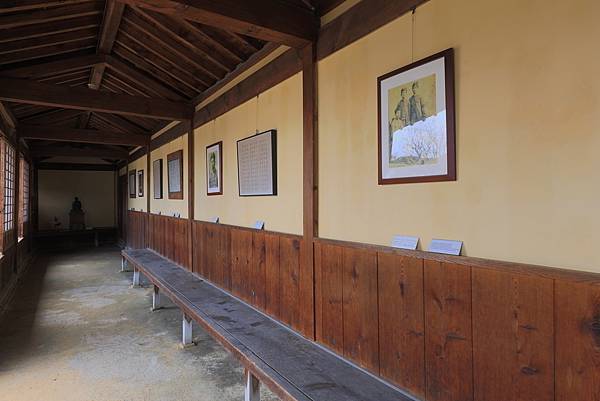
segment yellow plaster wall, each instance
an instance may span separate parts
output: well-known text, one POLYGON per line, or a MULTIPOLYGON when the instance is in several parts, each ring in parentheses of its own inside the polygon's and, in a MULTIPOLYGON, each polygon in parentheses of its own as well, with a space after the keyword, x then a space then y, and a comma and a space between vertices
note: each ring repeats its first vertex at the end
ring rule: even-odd
POLYGON ((188 198, 189 194, 188 189, 188 135, 186 134, 174 140, 151 152, 151 169, 154 161, 158 159, 163 159, 163 195, 162 199, 153 199, 153 176, 151 176, 150 194, 151 198, 151 212, 156 214, 160 213, 163 215, 173 216, 175 214, 184 218, 188 218, 188 198), (182 200, 173 199, 169 199, 168 194, 168 181, 167 158, 168 154, 183 149, 183 184, 184 192, 182 200))
POLYGON ((324 237, 388 245, 394 234, 418 235, 426 246, 433 237, 464 240, 466 255, 600 272, 600 216, 598 212, 600 203, 600 79, 600 54, 595 50, 600 33, 600 2, 589 0, 563 2, 538 0, 518 1, 431 0, 416 10, 413 38, 410 14, 396 20, 348 47, 324 59, 319 65, 320 236, 324 237), (411 44, 414 40, 414 61, 453 46, 456 51, 457 148, 457 182, 377 186, 377 77, 411 62, 411 44))
POLYGON ((292 77, 261 94, 258 99, 252 99, 213 121, 195 129, 195 216, 196 220, 207 220, 218 215, 222 223, 244 226, 252 226, 256 220, 265 220, 265 228, 269 230, 298 234, 302 234, 302 82, 301 73, 292 77), (262 197, 238 197, 238 190, 236 141, 254 134, 257 128, 261 132, 270 129, 277 129, 278 196, 262 197), (206 161, 205 152, 206 146, 223 140, 223 195, 213 196, 206 196, 206 161))
MULTIPOLYGON (((147 180, 146 176, 147 172, 146 163, 147 157, 143 156, 129 164, 129 171, 128 173, 135 169, 136 171, 136 198, 129 198, 129 192, 127 193, 128 199, 128 210, 133 208, 137 211, 147 211, 147 202, 146 197, 148 193, 147 188, 147 180), (144 171, 144 196, 139 198, 138 194, 137 173, 140 169, 144 171)), ((129 191, 129 185, 127 190, 129 191)))
POLYGON ((61 223, 61 229, 69 229, 69 214, 74 197, 79 197, 85 212, 86 227, 109 227, 115 225, 115 173, 111 171, 80 171, 58 170, 39 170, 38 175, 39 212, 38 221, 41 230, 52 229, 55 215, 61 223))

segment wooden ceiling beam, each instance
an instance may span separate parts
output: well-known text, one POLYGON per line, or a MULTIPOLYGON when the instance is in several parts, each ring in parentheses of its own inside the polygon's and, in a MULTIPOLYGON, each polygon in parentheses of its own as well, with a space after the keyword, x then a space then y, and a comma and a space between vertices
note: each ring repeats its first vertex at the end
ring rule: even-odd
POLYGON ((61 156, 66 157, 94 157, 115 159, 122 160, 127 159, 129 155, 125 148, 121 151, 113 148, 95 147, 88 147, 60 146, 34 146, 32 145, 30 149, 30 154, 32 158, 61 156))
POLYGON ((17 0, 8 1, 5 1, 0 4, 0 14, 5 13, 9 13, 26 11, 49 8, 57 6, 67 5, 71 5, 88 2, 91 0, 17 0))
POLYGON ((0 64, 9 64, 29 60, 46 57, 62 54, 75 52, 81 50, 94 48, 96 44, 96 38, 88 38, 86 39, 49 46, 37 49, 32 49, 14 52, 3 55, 0 59, 0 64))
MULTIPOLYGON (((115 0, 107 0, 104 18, 98 44, 97 52, 100 54, 110 54, 114 45, 124 11, 125 5, 115 0)), ((97 90, 99 88, 103 78, 106 67, 106 64, 95 65, 90 76, 89 88, 97 90)))
POLYGON ((65 20, 79 17, 93 15, 102 13, 103 9, 103 2, 94 1, 73 5, 67 8, 61 7, 52 8, 37 10, 25 13, 21 13, 5 15, 0 15, 0 29, 11 29, 29 25, 45 23, 55 21, 65 20))
POLYGON ((97 34, 97 28, 86 28, 80 30, 62 33, 46 35, 46 36, 34 38, 30 38, 8 42, 0 43, 0 54, 8 53, 26 50, 41 48, 58 44, 84 40, 82 39, 96 38, 97 34))
POLYGON ((250 1, 228 0, 213 1, 209 0, 120 0, 130 5, 150 9, 161 13, 191 20, 207 25, 221 28, 267 41, 275 42, 293 47, 300 48, 316 40, 319 27, 319 21, 315 13, 301 7, 296 7, 277 0, 256 0, 250 1))
POLYGON ((37 37, 42 37, 51 34, 63 33, 88 28, 96 28, 100 25, 101 21, 100 15, 91 15, 67 20, 57 21, 40 25, 32 25, 9 29, 4 30, 0 30, 0 42, 7 42, 37 37))
POLYGON ((113 131, 82 129, 72 129, 58 128, 49 126, 27 125, 21 124, 18 128, 18 132, 21 137, 26 139, 47 140, 66 142, 72 142, 115 145, 138 146, 145 146, 148 142, 149 136, 140 134, 124 133, 113 131))
POLYGON ((17 126, 18 121, 14 114, 13 113, 9 105, 1 101, 0 102, 0 118, 5 121, 5 125, 13 129, 17 126))
POLYGON ((191 116, 193 108, 190 103, 178 102, 162 99, 157 99, 107 93, 86 88, 70 88, 63 86, 46 84, 27 80, 8 78, 0 78, 0 99, 18 103, 36 104, 45 106, 128 115, 168 120, 188 120, 191 116))
POLYGON ((70 56, 60 60, 23 67, 0 71, 0 75, 3 76, 15 78, 38 78, 56 75, 62 73, 80 70, 82 69, 91 67, 97 64, 103 63, 104 59, 100 56, 96 55, 87 55, 85 56, 70 56))

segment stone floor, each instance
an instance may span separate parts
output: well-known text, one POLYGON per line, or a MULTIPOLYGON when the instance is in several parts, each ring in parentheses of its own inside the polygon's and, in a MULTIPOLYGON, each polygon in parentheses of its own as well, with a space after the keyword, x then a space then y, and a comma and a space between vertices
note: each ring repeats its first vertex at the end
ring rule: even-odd
MULTIPOLYGON (((130 289, 131 273, 120 273, 120 258, 118 249, 101 249, 40 256, 18 291, 9 310, 0 319, 0 401, 71 401, 189 400, 223 401, 243 399, 243 372, 239 363, 208 335, 194 324, 194 336, 197 346, 182 349, 179 345, 181 333, 181 313, 175 306, 162 298, 167 308, 154 312, 150 312, 152 287, 130 289)), ((277 400, 266 388, 262 388, 263 400, 277 400)))

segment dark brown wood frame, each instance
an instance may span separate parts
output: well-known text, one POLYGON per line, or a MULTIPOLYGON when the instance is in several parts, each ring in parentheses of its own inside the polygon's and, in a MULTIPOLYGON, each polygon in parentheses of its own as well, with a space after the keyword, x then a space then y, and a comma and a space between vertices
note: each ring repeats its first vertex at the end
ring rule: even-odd
POLYGON ((184 187, 183 178, 183 150, 178 150, 167 155, 167 173, 168 183, 167 181, 169 199, 183 200, 183 191, 184 187), (171 192, 170 187, 170 182, 169 163, 174 160, 179 160, 180 168, 180 174, 179 178, 181 190, 177 192, 171 192))
POLYGON ((205 158, 207 153, 208 149, 218 145, 219 151, 219 169, 218 176, 219 174, 220 191, 211 193, 208 192, 208 182, 209 178, 208 173, 208 159, 205 160, 206 164, 206 168, 207 190, 207 196, 222 195, 223 193, 223 143, 224 142, 220 141, 207 146, 206 145, 205 158))
POLYGON ((277 196, 278 192, 277 183, 277 129, 272 129, 261 132, 255 134, 241 139, 236 142, 237 167, 238 171, 238 194, 240 197, 244 197, 277 196), (260 135, 268 133, 269 131, 272 135, 271 134, 272 158, 272 176, 273 188, 272 193, 268 194, 250 195, 242 195, 240 191, 240 184, 239 161, 239 152, 237 146, 240 144, 238 143, 260 135))
POLYGON ((128 182, 128 186, 129 198, 133 198, 132 199, 137 197, 137 186, 136 184, 137 174, 135 169, 131 170, 129 170, 128 182), (133 193, 132 190, 132 181, 133 183, 133 193))
POLYGON ((138 170, 136 174, 137 178, 137 196, 139 197, 143 197, 144 195, 144 170, 138 170))
POLYGON ((377 119, 378 129, 377 133, 378 137, 377 141, 378 145, 378 185, 431 182, 450 181, 456 181, 456 160, 455 137, 455 117, 454 76, 454 50, 451 48, 425 58, 400 68, 378 77, 377 82, 377 96, 378 108, 377 119), (400 178, 392 178, 384 179, 382 176, 382 151, 381 134, 382 130, 381 123, 381 82, 391 77, 442 58, 444 59, 445 77, 446 121, 447 133, 447 174, 443 175, 410 177, 400 178))
POLYGON ((162 158, 153 161, 152 169, 153 179, 153 199, 163 199, 163 160, 162 158), (160 192, 157 197, 156 188, 156 181, 158 177, 159 189, 160 192), (155 172, 158 167, 158 176, 155 172))

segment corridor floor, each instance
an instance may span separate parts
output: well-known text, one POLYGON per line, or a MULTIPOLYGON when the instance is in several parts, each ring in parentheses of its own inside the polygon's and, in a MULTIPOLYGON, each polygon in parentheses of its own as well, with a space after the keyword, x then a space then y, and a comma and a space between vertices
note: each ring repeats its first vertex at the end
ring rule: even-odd
MULTIPOLYGON (((198 345, 182 349, 179 345, 181 333, 181 313, 174 305, 163 299, 166 308, 155 312, 150 311, 152 288, 148 286, 136 289, 130 288, 131 273, 120 273, 120 254, 116 248, 104 249, 40 256, 20 287, 9 309, 0 319, 0 400, 5 401, 88 401, 119 401, 190 400, 223 401, 243 399, 243 372, 240 364, 207 334, 194 324, 194 336, 198 345)), ((277 400, 264 386, 261 390, 263 400, 277 400)))

